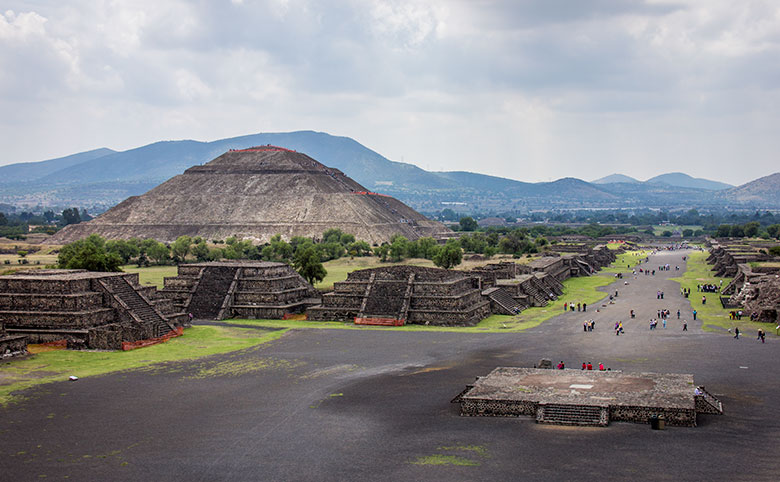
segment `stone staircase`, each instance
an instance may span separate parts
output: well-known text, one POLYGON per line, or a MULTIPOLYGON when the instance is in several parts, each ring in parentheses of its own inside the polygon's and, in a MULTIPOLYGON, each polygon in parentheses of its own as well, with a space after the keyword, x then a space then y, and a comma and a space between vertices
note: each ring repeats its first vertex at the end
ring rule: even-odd
POLYGON ((115 298, 121 301, 142 323, 147 324, 152 328, 152 337, 158 337, 164 335, 175 329, 175 326, 167 320, 143 297, 136 290, 123 276, 103 278, 101 281, 108 289, 115 298))
POLYGON ((533 301, 534 306, 546 306, 548 302, 548 295, 542 292, 539 286, 537 285, 538 281, 533 277, 528 280, 528 282, 522 285, 522 289, 530 296, 533 301))
POLYGON ((491 288, 482 292, 495 303, 508 315, 512 315, 520 313, 525 307, 514 299, 507 291, 501 288, 491 288))
POLYGON ((206 267, 203 272, 191 299, 188 309, 196 319, 217 319, 222 308, 225 297, 234 281, 235 269, 218 266, 214 267, 206 267))
POLYGON ((360 315, 361 318, 394 318, 398 317, 402 310, 407 290, 407 282, 376 280, 368 294, 364 310, 360 315))
POLYGON ((723 415, 723 407, 721 401, 705 390, 704 386, 699 386, 698 390, 700 394, 694 396, 695 401, 696 413, 703 413, 716 414, 723 415))
POLYGON ((576 405, 546 404, 540 404, 537 408, 536 419, 537 423, 541 423, 561 425, 592 426, 604 426, 608 425, 609 421, 608 411, 607 407, 576 405))

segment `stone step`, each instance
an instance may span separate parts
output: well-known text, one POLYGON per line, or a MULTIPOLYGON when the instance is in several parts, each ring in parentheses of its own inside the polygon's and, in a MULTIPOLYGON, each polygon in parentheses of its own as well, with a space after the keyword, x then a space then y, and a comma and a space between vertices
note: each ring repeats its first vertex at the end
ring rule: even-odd
POLYGON ((544 404, 540 404, 537 410, 537 422, 542 423, 566 425, 601 426, 608 424, 608 416, 606 407, 577 405, 544 404))

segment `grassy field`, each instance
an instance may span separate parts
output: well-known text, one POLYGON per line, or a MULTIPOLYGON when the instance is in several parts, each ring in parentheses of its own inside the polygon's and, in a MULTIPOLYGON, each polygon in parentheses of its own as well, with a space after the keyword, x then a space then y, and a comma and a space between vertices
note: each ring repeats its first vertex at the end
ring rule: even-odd
POLYGON ((285 330, 259 334, 256 330, 227 327, 197 326, 185 330, 184 335, 161 344, 131 351, 87 351, 67 350, 45 351, 21 360, 5 361, 0 364, 0 406, 18 400, 24 396, 15 392, 41 384, 66 380, 72 375, 80 378, 147 366, 163 362, 200 358, 211 355, 244 349, 279 338, 285 330))
POLYGON ((745 316, 739 321, 729 319, 729 310, 722 308, 718 293, 701 293, 697 291, 697 284, 712 284, 719 285, 721 280, 725 287, 732 279, 715 277, 706 261, 710 253, 697 251, 692 253, 689 257, 686 271, 683 276, 671 279, 680 283, 681 288, 686 288, 691 290, 690 300, 692 308, 697 310, 697 318, 702 321, 703 329, 709 331, 722 332, 731 328, 739 327, 740 331, 753 336, 761 327, 769 334, 775 332, 773 324, 752 322, 745 316), (707 303, 703 305, 701 299, 703 295, 707 297, 707 303))
POLYGON ((31 244, 24 241, 9 241, 0 242, 0 250, 4 252, 9 251, 13 253, 0 254, 0 274, 5 274, 22 269, 44 268, 48 265, 56 264, 57 260, 57 251, 61 246, 31 244), (18 256, 17 251, 28 251, 29 253, 24 257, 18 256), (28 264, 20 264, 21 260, 27 260, 28 264), (37 249, 38 251, 32 252, 37 249))
POLYGON ((164 277, 173 277, 177 276, 177 266, 152 266, 140 268, 133 265, 127 265, 120 267, 124 272, 131 273, 139 273, 139 280, 142 285, 152 285, 157 287, 157 289, 162 289, 164 285, 163 280, 164 277))
POLYGON ((649 255, 651 251, 647 250, 637 250, 633 251, 628 251, 617 255, 617 259, 608 267, 602 269, 601 273, 612 273, 627 272, 640 263, 640 261, 649 255))

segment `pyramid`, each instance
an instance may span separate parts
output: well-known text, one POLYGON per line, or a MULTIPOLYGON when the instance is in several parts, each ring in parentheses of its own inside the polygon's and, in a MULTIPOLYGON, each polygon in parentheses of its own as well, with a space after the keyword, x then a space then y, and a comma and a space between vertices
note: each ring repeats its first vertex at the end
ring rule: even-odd
POLYGON ((426 236, 436 236, 450 231, 440 223, 430 220, 393 197, 371 192, 338 170, 323 165, 305 154, 279 147, 269 145, 237 150, 231 150, 204 165, 192 167, 142 195, 131 197, 89 222, 68 226, 53 236, 50 243, 68 243, 95 233, 108 239, 151 238, 170 243, 181 235, 200 236, 208 240, 222 240, 232 235, 263 244, 277 233, 288 239, 294 236, 320 237, 325 230, 335 227, 373 244, 388 241, 397 233, 411 240, 426 236))

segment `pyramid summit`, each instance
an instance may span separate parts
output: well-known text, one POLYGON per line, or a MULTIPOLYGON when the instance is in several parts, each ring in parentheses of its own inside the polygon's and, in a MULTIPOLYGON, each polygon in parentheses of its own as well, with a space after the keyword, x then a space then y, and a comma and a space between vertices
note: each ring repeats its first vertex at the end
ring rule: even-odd
POLYGON ((281 147, 267 145, 229 151, 203 165, 193 167, 161 184, 142 195, 131 197, 89 222, 68 226, 56 234, 49 242, 68 243, 95 233, 108 239, 151 238, 168 243, 183 235, 201 236, 207 239, 223 239, 232 236, 264 243, 277 233, 288 239, 294 236, 319 237, 328 228, 336 228, 371 243, 388 242, 393 235, 399 234, 411 239, 448 232, 447 228, 440 223, 430 220, 393 197, 371 192, 337 169, 330 168, 302 153, 281 147))

